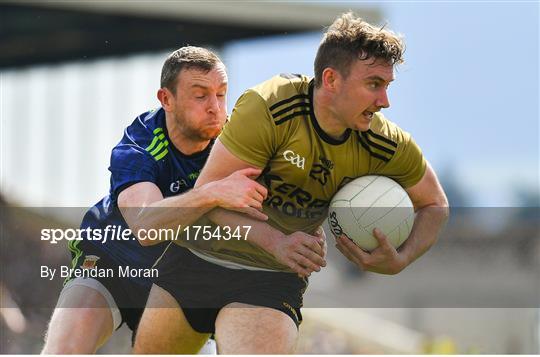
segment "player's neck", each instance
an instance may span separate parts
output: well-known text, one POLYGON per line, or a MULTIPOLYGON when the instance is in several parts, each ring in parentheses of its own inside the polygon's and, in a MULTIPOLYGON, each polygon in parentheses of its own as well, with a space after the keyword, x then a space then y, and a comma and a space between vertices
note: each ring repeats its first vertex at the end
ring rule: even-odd
POLYGON ((327 94, 322 90, 315 88, 313 95, 313 108, 316 119, 320 127, 326 134, 335 139, 341 139, 345 133, 346 129, 333 112, 332 101, 328 94, 327 94))
POLYGON ((166 124, 169 138, 176 149, 183 154, 188 156, 202 151, 207 147, 211 140, 202 140, 185 134, 180 128, 173 118, 166 116, 166 124))

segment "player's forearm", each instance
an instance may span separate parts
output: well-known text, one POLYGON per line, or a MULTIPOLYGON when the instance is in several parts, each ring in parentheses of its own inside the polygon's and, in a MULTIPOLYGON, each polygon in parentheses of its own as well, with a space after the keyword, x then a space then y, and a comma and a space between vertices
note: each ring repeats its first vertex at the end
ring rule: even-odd
POLYGON ((207 216, 211 221, 221 226, 240 227, 245 238, 250 243, 260 247, 266 251, 272 253, 274 247, 278 239, 282 239, 285 235, 284 233, 264 222, 251 218, 248 216, 235 212, 220 208, 216 208, 209 212, 207 216), (248 235, 246 237, 247 230, 242 227, 251 227, 248 235))
POLYGON ((216 206, 215 200, 203 188, 192 190, 180 195, 164 199, 142 208, 138 208, 134 215, 130 215, 132 219, 130 226, 142 245, 146 246, 158 244, 162 241, 173 239, 173 235, 168 234, 163 236, 158 240, 153 240, 143 239, 138 233, 142 229, 146 231, 153 229, 169 229, 176 230, 180 227, 184 227, 193 223, 216 206))
POLYGON ((404 244, 397 250, 406 257, 408 266, 430 249, 436 242, 439 234, 447 221, 449 216, 449 208, 444 205, 435 205, 425 207, 417 211, 417 213, 411 234, 404 244))

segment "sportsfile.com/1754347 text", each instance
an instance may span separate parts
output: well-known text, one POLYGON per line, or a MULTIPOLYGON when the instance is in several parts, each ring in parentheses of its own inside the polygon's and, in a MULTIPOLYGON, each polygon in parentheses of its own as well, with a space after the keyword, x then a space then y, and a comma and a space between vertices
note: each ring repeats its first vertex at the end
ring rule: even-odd
POLYGON ((151 228, 147 229, 141 228, 136 231, 136 235, 131 229, 116 225, 108 225, 103 228, 70 228, 66 229, 50 228, 41 229, 41 240, 56 244, 63 240, 71 241, 82 240, 86 240, 99 241, 103 244, 109 241, 145 240, 156 241, 165 241, 178 240, 182 239, 188 241, 203 240, 207 241, 212 240, 247 240, 252 226, 225 226, 193 225, 183 226, 179 225, 175 229, 171 228, 151 228))

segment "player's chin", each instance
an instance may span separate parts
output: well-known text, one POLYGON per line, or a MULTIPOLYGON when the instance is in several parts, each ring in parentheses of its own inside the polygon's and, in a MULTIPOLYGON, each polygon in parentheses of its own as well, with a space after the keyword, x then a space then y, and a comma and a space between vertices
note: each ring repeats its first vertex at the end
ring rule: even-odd
POLYGON ((200 135, 202 137, 206 140, 209 140, 217 138, 220 133, 222 129, 222 126, 220 125, 215 125, 217 126, 208 127, 203 130, 201 130, 200 135))
POLYGON ((366 131, 370 129, 370 123, 372 123, 367 121, 363 121, 356 124, 354 129, 362 132, 366 131))

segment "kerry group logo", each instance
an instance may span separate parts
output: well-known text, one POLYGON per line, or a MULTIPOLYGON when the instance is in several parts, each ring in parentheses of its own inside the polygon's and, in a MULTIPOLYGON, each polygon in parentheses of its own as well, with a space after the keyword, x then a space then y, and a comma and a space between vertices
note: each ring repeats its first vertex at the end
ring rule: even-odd
POLYGON ((292 164, 303 170, 304 170, 305 162, 305 158, 300 156, 300 155, 295 153, 291 150, 287 150, 283 153, 283 157, 292 164))

